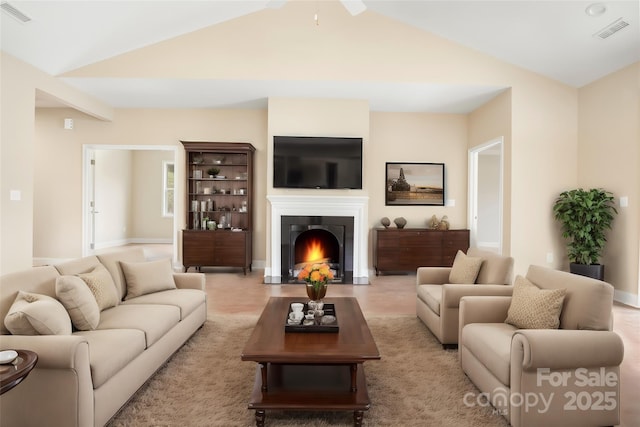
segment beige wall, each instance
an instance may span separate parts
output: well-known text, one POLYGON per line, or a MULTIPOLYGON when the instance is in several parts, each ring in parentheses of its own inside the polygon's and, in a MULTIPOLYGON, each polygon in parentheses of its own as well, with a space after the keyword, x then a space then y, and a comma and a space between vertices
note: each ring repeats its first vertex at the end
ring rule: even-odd
MULTIPOLYGON (((184 173, 185 161, 181 140, 224 141, 250 142, 257 148, 256 157, 258 161, 256 168, 257 176, 266 177, 266 111, 260 110, 151 110, 119 109, 113 122, 100 121, 72 109, 38 109, 38 132, 43 135, 37 144, 46 144, 49 157, 39 161, 49 164, 57 173, 53 179, 41 181, 40 193, 47 194, 50 200, 64 200, 65 204, 53 204, 49 212, 56 221, 62 222, 67 218, 72 218, 64 227, 64 233, 42 235, 42 241, 38 240, 34 256, 41 258, 63 258, 78 257, 82 255, 82 148, 84 144, 96 146, 161 146, 169 148, 176 147, 176 210, 178 230, 171 239, 177 239, 179 249, 181 245, 180 229, 185 225, 184 207, 185 203, 184 173), (62 124, 65 117, 74 119, 74 130, 62 130, 62 124), (65 164, 62 173, 58 172, 60 164, 65 164)), ((137 236, 129 214, 126 219, 119 220, 105 239, 111 241, 151 236, 137 236)), ((257 206, 256 219, 257 232, 264 232, 265 184, 258 179, 256 195, 257 206)), ((263 245, 255 247, 254 254, 255 259, 266 259, 263 245)), ((143 158, 154 151, 140 151, 143 158)), ((131 200, 130 205, 133 211, 134 205, 131 200)), ((38 218, 42 213, 34 213, 38 218)))
POLYGON ((631 304, 640 305, 638 296, 640 284, 638 275, 640 228, 640 63, 636 63, 580 89, 579 94, 579 115, 578 184, 585 188, 603 188, 614 193, 619 214, 614 221, 612 230, 607 235, 608 240, 602 262, 605 266, 605 279, 616 285, 616 297, 631 304), (620 196, 627 196, 629 200, 629 207, 619 207, 620 196))
MULTIPOLYGON (((459 120, 461 128, 444 127, 431 115, 370 112, 368 129, 361 129, 365 108, 357 107, 355 128, 367 135, 366 159, 367 192, 372 206, 369 218, 372 224, 382 216, 404 216, 416 226, 423 214, 384 207, 375 179, 385 161, 398 154, 398 134, 409 139, 410 158, 431 159, 444 148, 447 166, 448 198, 457 200, 455 208, 438 208, 451 215, 455 226, 465 226, 466 196, 466 149, 486 141, 488 136, 505 134, 506 198, 504 249, 516 259, 515 273, 524 273, 529 264, 546 264, 546 253, 556 254, 556 267, 564 267, 562 242, 550 208, 559 191, 578 185, 578 90, 569 87, 369 11, 354 19, 338 4, 322 3, 323 26, 309 25, 309 2, 289 2, 280 10, 266 10, 116 57, 69 73, 73 76, 95 78, 132 78, 137 77, 257 79, 294 80, 411 82, 496 86, 512 88, 467 118, 445 116, 443 124, 459 120), (443 141, 429 139, 433 135, 464 141, 466 131, 467 147, 443 146, 443 141), (260 34, 259 39, 245 34, 260 34)), ((265 237, 269 136, 280 130, 333 131, 332 123, 298 122, 265 110, 113 110, 4 54, 2 58, 2 257, 3 271, 23 268, 31 263, 33 223, 34 137, 34 93, 39 88, 94 116, 113 120, 104 123, 76 111, 76 124, 71 141, 68 175, 80 176, 80 159, 81 144, 159 145, 180 146, 178 140, 251 141, 256 147, 256 175, 264 180, 256 185, 256 235, 265 237), (8 202, 9 189, 22 189, 22 202, 8 202)), ((265 244, 256 236, 254 255, 255 260, 267 259, 265 244)), ((177 151, 177 182, 184 178, 184 153, 177 151)), ((184 197, 178 192, 177 210, 180 224, 184 224, 184 197)), ((77 245, 81 238, 80 229, 69 234, 69 245, 77 245)), ((72 194, 67 202, 77 206, 81 195, 72 194)), ((637 258, 633 265, 621 266, 626 270, 638 271, 637 258)), ((581 100, 581 111, 593 103, 581 100)), ((639 192, 629 195, 632 204, 639 192)))
POLYGON ((174 162, 174 151, 147 150, 139 150, 133 152, 132 174, 133 178, 131 222, 131 230, 127 236, 134 241, 141 242, 148 241, 169 242, 173 241, 173 217, 163 216, 163 162, 174 162))
POLYGON ((34 183, 36 171, 35 166, 35 97, 38 90, 64 101, 78 110, 86 112, 102 119, 109 119, 113 114, 112 108, 72 88, 52 77, 3 52, 0 52, 1 117, 0 150, 0 274, 31 267, 33 252, 33 241, 34 183), (20 191, 20 201, 12 201, 9 196, 11 190, 20 191))
POLYGON ((514 256, 511 251, 511 219, 512 215, 511 208, 511 189, 512 139, 512 108, 511 89, 499 95, 488 103, 469 114, 468 149, 474 148, 493 140, 503 138, 503 209, 502 254, 514 256))

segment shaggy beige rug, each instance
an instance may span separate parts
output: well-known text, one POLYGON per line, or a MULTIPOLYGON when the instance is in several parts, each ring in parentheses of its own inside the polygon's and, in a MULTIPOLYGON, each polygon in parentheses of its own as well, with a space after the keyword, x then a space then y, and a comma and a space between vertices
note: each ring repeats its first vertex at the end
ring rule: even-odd
MULTIPOLYGON (((240 361, 240 354, 258 317, 226 315, 212 317, 132 399, 111 422, 111 426, 255 426, 254 412, 246 408, 253 385, 256 363, 240 361)), ((367 319, 383 360, 366 362, 365 366, 372 408, 364 414, 364 426, 508 426, 505 420, 489 408, 476 405, 469 407, 462 401, 465 393, 480 393, 462 372, 457 359, 457 351, 445 351, 419 320, 413 316, 373 317, 367 319)), ((293 427, 353 426, 352 412, 291 412, 267 411, 265 426, 293 427)))

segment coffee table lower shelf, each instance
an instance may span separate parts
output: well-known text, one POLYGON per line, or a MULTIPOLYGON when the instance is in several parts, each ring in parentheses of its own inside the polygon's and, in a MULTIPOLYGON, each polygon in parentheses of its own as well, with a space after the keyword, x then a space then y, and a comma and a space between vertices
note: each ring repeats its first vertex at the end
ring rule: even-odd
POLYGON ((364 412, 370 408, 370 400, 368 394, 363 364, 357 364, 356 383, 356 391, 351 391, 351 365, 319 365, 297 364, 283 364, 267 363, 267 391, 262 391, 262 367, 258 365, 253 389, 248 408, 255 411, 256 427, 263 427, 265 422, 266 410, 325 411, 354 411, 354 426, 358 427, 362 425, 364 412))

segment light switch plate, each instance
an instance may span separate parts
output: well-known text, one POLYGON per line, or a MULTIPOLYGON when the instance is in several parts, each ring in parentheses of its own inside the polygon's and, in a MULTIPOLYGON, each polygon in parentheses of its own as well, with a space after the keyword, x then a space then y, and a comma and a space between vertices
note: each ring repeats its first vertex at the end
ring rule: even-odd
POLYGON ((21 199, 21 191, 19 190, 10 190, 10 200, 13 201, 20 201, 21 199))
POLYGON ((629 199, 628 201, 628 196, 621 196, 619 201, 620 205, 620 207, 628 207, 629 199))

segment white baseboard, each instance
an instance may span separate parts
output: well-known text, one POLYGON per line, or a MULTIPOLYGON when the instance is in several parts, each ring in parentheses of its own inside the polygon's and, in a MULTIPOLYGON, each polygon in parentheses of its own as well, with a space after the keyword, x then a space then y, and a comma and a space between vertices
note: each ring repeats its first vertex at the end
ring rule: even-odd
POLYGON ((98 250, 115 247, 122 246, 123 246, 129 243, 129 239, 118 239, 120 240, 115 240, 104 242, 96 243, 94 250, 98 250))
POLYGON ((634 294, 627 292, 618 290, 614 290, 614 301, 619 302, 623 304, 635 307, 640 309, 640 297, 638 294, 634 294))
POLYGON ((172 244, 173 242, 174 241, 170 238, 129 238, 127 240, 129 244, 172 244))

